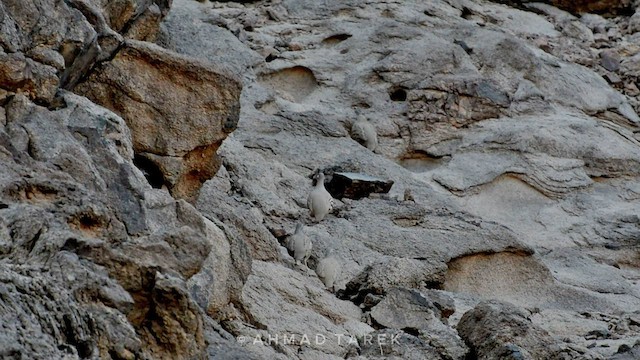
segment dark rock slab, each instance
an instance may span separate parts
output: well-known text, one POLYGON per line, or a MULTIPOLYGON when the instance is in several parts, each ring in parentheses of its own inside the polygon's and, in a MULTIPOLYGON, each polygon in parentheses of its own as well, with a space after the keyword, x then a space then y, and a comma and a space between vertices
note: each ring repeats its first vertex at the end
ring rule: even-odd
POLYGON ((341 199, 344 197, 357 200, 368 196, 372 193, 388 193, 395 181, 390 180, 386 180, 364 174, 347 172, 335 172, 328 184, 324 185, 334 198, 341 199))
POLYGON ((628 14, 633 11, 633 0, 541 0, 499 0, 496 2, 518 6, 523 3, 539 2, 551 4, 559 8, 576 14, 585 13, 594 13, 610 15, 623 15, 628 14))

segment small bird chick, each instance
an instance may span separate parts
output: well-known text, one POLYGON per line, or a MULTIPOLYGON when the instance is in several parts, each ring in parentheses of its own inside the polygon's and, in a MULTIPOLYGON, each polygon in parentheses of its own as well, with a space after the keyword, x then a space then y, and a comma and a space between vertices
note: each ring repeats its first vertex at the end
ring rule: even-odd
POLYGON ((336 257, 332 255, 330 255, 320 260, 316 268, 316 273, 321 281, 324 283, 325 287, 335 293, 335 285, 337 281, 341 274, 342 269, 340 263, 336 257))
POLYGON ((287 249, 292 252, 295 260, 296 265, 301 264, 308 266, 307 262, 311 254, 312 247, 312 243, 308 236, 303 232, 304 228, 302 223, 297 223, 294 233, 287 238, 286 245, 287 249))
POLYGON ((369 122, 365 116, 359 115, 357 118, 356 122, 353 123, 351 130, 351 137, 355 140, 361 143, 371 151, 375 151, 378 145, 377 133, 374 125, 369 122))
POLYGON ((410 189, 408 188, 406 188, 404 192, 404 201, 410 201, 415 202, 415 200, 410 189))

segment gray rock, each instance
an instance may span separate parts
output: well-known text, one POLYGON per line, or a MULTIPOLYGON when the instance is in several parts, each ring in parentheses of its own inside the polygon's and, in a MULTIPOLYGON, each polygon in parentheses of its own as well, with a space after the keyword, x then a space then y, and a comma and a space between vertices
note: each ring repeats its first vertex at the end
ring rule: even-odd
MULTIPOLYGON (((454 303, 451 298, 445 299, 442 294, 427 293, 427 295, 417 291, 402 289, 393 289, 385 295, 384 299, 371 309, 370 316, 376 325, 394 329, 401 329, 412 334, 418 334, 418 338, 425 341, 436 349, 443 358, 462 359, 468 354, 468 348, 453 329, 447 325, 446 317, 451 314, 442 311, 442 301, 454 303), (439 298, 435 303, 432 297, 439 298)), ((450 309, 451 313, 455 309, 450 309)))
POLYGON ((628 31, 628 32, 633 34, 634 33, 640 32, 640 12, 636 10, 636 12, 629 18, 628 31))
POLYGON ((605 68, 606 70, 614 72, 620 70, 620 58, 618 54, 612 51, 606 50, 600 53, 600 62, 601 66, 605 68))
MULTIPOLYGON (((60 4, 52 2, 19 1, 7 0, 1 6, 0 11, 3 15, 0 43, 9 54, 5 54, 2 70, 4 86, 15 92, 23 92, 31 98, 40 102, 51 103, 58 87, 73 88, 79 79, 86 76, 95 63, 111 57, 122 41, 125 24, 132 29, 140 27, 143 22, 150 28, 157 27, 168 9, 168 3, 156 4, 131 0, 125 0, 105 5, 98 1, 89 1, 75 0, 60 4), (137 15, 149 13, 150 9, 157 9, 157 16, 151 18, 137 15), (33 13, 47 14, 46 20, 35 21, 33 13)), ((143 39, 144 35, 130 31, 129 37, 136 39, 143 39)))
MULTIPOLYGON (((29 358, 271 358, 275 359, 408 358, 610 358, 623 343, 630 348, 640 336, 636 313, 638 268, 639 158, 638 37, 631 19, 624 16, 574 15, 545 3, 449 1, 413 2, 293 1, 242 3, 224 2, 116 0, 22 1, 0 0, 0 43, 5 61, 0 64, 0 242, 5 293, 0 298, 0 324, 16 324, 0 332, 2 357, 20 354, 29 358), (311 270, 293 267, 280 242, 297 221, 307 222, 308 174, 317 169, 370 175, 395 181, 387 194, 337 202, 333 215, 304 229, 314 244, 308 263, 313 270, 329 252, 339 258, 342 271, 329 292, 311 270), (367 114, 378 138, 375 153, 353 141, 350 130, 357 111, 367 114), (60 87, 83 94, 91 81, 120 95, 100 97, 112 110, 127 109, 126 119, 60 87), (618 55, 618 80, 599 63, 606 50, 618 55), (499 304, 491 311, 478 303, 490 299, 506 300, 532 311, 524 314, 499 304), (283 335, 311 335, 310 344, 283 343, 283 335), (400 343, 381 343, 369 339, 397 334, 400 343), (374 330, 368 323, 403 328, 374 330), (314 343, 316 333, 326 337, 325 343, 314 343), (457 335, 464 332, 473 352, 457 335), (164 49, 134 40, 153 41, 164 49)), ((595 9, 607 2, 554 2, 573 11, 595 9)))
MULTIPOLYGON (((191 0, 174 0, 172 9, 161 24, 157 40, 158 44, 177 53, 208 61, 215 58, 216 66, 229 69, 232 73, 241 74, 246 72, 249 67, 258 65, 263 59, 256 52, 245 46, 230 32, 221 24, 217 24, 215 14, 208 10, 207 6, 191 0)), ((217 19, 224 22, 222 18, 217 19)))
POLYGON ((614 85, 616 84, 620 84, 622 81, 622 79, 617 75, 613 73, 608 73, 603 76, 607 82, 614 85))
POLYGON ((575 358, 596 359, 600 357, 585 349, 574 349, 553 339, 547 332, 532 324, 528 318, 529 313, 510 304, 493 301, 482 303, 464 314, 457 327, 459 333, 479 359, 536 359, 540 358, 553 359, 559 359, 564 357, 575 358))
POLYGON ((0 55, 0 61, 3 65, 0 69, 0 81, 5 89, 15 92, 19 92, 29 94, 35 100, 47 102, 52 101, 58 86, 59 79, 56 76, 56 69, 48 65, 43 64, 26 57, 21 53, 6 54, 3 51, 0 55))
POLYGON ((273 263, 254 261, 252 273, 243 289, 242 301, 257 327, 244 325, 238 320, 229 319, 225 323, 225 327, 230 329, 235 336, 243 336, 251 341, 245 343, 245 348, 252 352, 259 350, 258 342, 254 343, 255 338, 268 342, 269 335, 273 338, 277 334, 297 335, 298 340, 286 345, 280 340, 277 348, 288 357, 292 357, 298 351, 308 347, 324 354, 342 357, 350 350, 349 338, 357 339, 374 330, 359 320, 362 314, 360 309, 350 302, 339 300, 326 290, 320 281, 273 263), (311 340, 308 346, 301 342, 301 337, 305 333, 311 340), (325 341, 314 341, 315 334, 320 334, 325 337, 325 341), (335 336, 341 333, 344 337, 335 336))
POLYGON ((636 344, 632 347, 622 345, 614 355, 609 358, 611 360, 630 360, 638 358, 640 355, 640 344, 636 344))
POLYGON ((386 261, 381 261, 370 265, 350 281, 346 286, 346 294, 362 299, 367 293, 379 294, 383 294, 395 287, 400 286, 410 288, 416 287, 423 284, 440 282, 444 269, 434 264, 422 261, 402 258, 392 258, 386 261))
MULTIPOLYGON (((398 330, 385 329, 373 332, 362 338, 361 345, 361 349, 360 354, 363 359, 421 359, 439 358, 440 356, 436 349, 423 340, 417 337, 398 330)), ((354 359, 361 359, 357 357, 354 359)))
POLYGON ((594 35, 591 29, 582 23, 574 20, 575 21, 567 21, 565 26, 563 27, 562 32, 568 36, 572 37, 585 42, 590 43, 594 41, 594 35))
POLYGON ((131 128, 135 152, 151 154, 147 157, 162 171, 166 183, 176 197, 194 199, 202 184, 216 173, 219 165, 214 154, 223 139, 236 128, 238 117, 238 99, 241 87, 233 75, 207 64, 164 50, 157 46, 142 42, 128 41, 111 61, 105 63, 76 89, 92 100, 119 113, 131 128), (154 91, 165 86, 176 90, 170 94, 154 91))
MULTIPOLYGON (((39 311, 22 324, 28 328, 51 321, 76 330, 68 330, 38 325, 41 335, 33 335, 40 345, 29 345, 30 332, 15 332, 8 341, 15 345, 11 349, 40 358, 62 357, 57 351, 65 351, 74 356, 106 356, 112 352, 124 357, 161 357, 168 351, 179 357, 192 357, 204 353, 202 313, 187 290, 187 279, 201 272, 214 271, 225 281, 207 282, 202 291, 213 291, 213 300, 204 299, 213 309, 234 300, 233 290, 243 282, 235 276, 237 260, 229 256, 228 240, 187 203, 175 200, 161 190, 152 190, 132 162, 133 152, 131 138, 123 120, 113 113, 75 95, 63 93, 66 107, 53 111, 33 104, 25 96, 16 95, 6 107, 8 122, 3 131, 3 155, 1 180, 3 245, 7 266, 39 270, 26 272, 20 277, 33 284, 33 291, 24 292, 22 302, 37 304, 44 289, 61 295, 57 297, 47 296, 45 310, 39 311), (63 306, 69 310, 65 313, 52 310, 63 306), (208 257, 215 259, 215 266, 205 262, 208 257), (61 319, 67 312, 73 319, 61 319), (159 326, 159 322, 171 323, 171 326, 159 326), (47 320, 60 315, 60 320, 47 320)), ((18 280, 6 280, 12 285, 18 280)))

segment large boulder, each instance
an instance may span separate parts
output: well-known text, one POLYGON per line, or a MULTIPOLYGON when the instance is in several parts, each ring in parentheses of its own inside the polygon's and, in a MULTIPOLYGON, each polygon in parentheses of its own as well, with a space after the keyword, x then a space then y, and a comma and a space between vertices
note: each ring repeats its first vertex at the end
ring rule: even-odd
POLYGON ((533 324, 529 319, 530 313, 511 304, 497 301, 488 301, 479 304, 473 309, 464 314, 457 326, 458 332, 469 346, 476 357, 482 359, 559 359, 570 358, 595 359, 599 357, 586 349, 565 344, 554 339, 544 330, 533 324))
POLYGON ((0 54, 0 82, 2 89, 14 93, 22 93, 39 102, 48 104, 52 102, 58 87, 72 89, 79 80, 86 75, 96 63, 111 58, 118 49, 124 38, 145 40, 152 39, 162 18, 167 14, 171 0, 151 1, 127 0, 118 1, 74 0, 63 2, 50 0, 44 1, 23 1, 5 0, 0 3, 0 43, 4 51, 0 54), (34 16, 34 14, 46 14, 46 16, 34 16))
POLYGON ((145 157, 161 170, 163 178, 158 182, 168 186, 176 197, 194 199, 201 185, 216 173, 220 164, 215 153, 221 142, 237 125, 239 113, 239 98, 241 85, 233 75, 221 71, 209 64, 178 55, 152 44, 138 41, 127 41, 114 59, 101 65, 81 84, 76 87, 76 92, 83 94, 92 100, 118 113, 124 118, 132 132, 134 149, 139 156, 145 157), (172 89, 169 91, 158 91, 158 89, 172 89))
POLYGON ((187 358, 202 357, 206 350, 204 317, 206 312, 214 314, 229 303, 239 299, 241 286, 248 276, 250 259, 241 257, 220 228, 204 218, 187 202, 173 199, 166 190, 151 188, 140 171, 134 166, 131 136, 123 120, 112 112, 66 91, 62 95, 66 107, 54 111, 35 105, 24 95, 17 94, 5 105, 6 121, 0 129, 0 248, 6 270, 1 274, 4 287, 2 316, 11 324, 15 316, 22 317, 14 331, 3 332, 1 348, 8 351, 7 355, 22 353, 34 358, 108 356, 115 353, 120 357, 187 358))

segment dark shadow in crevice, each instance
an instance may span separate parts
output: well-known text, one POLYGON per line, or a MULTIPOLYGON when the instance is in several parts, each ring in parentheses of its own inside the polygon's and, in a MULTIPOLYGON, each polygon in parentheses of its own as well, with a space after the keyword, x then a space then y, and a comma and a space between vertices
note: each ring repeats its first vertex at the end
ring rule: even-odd
POLYGON ((144 156, 139 154, 136 154, 133 161, 134 165, 141 170, 147 180, 152 187, 158 189, 165 185, 165 179, 163 174, 159 167, 152 161, 144 156))

